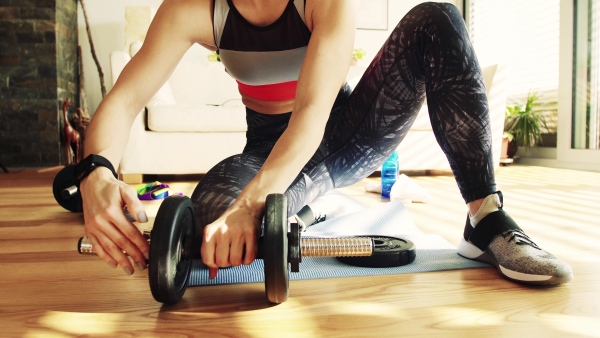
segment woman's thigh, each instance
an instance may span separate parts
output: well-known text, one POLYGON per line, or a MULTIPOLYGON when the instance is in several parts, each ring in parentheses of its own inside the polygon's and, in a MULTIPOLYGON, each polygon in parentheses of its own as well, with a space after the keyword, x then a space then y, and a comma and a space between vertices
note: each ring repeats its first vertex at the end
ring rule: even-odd
POLYGON ((269 115, 260 113, 247 109, 246 116, 248 130, 246 134, 247 141, 242 153, 225 159, 209 170, 202 178, 196 187, 192 195, 197 222, 200 226, 204 226, 212 222, 222 215, 228 207, 232 205, 246 185, 254 178, 264 163, 274 145, 286 128, 291 114, 269 115))
POLYGON ((222 215, 235 201, 243 189, 254 177, 265 161, 266 157, 252 154, 238 154, 230 157, 222 161, 215 166, 204 175, 196 187, 191 197, 194 206, 194 210, 197 224, 202 227, 212 222, 222 215))
POLYGON ((478 189, 487 191, 493 188, 493 172, 489 173, 491 159, 488 108, 483 78, 461 16, 453 5, 441 3, 424 3, 413 8, 398 24, 366 70, 356 87, 343 103, 334 109, 328 122, 324 138, 315 156, 303 171, 303 177, 299 177, 289 189, 293 192, 299 194, 310 186, 310 196, 317 196, 331 189, 347 186, 359 181, 379 168, 381 164, 398 146, 410 129, 427 95, 429 114, 436 138, 448 158, 465 199, 472 199, 478 189))

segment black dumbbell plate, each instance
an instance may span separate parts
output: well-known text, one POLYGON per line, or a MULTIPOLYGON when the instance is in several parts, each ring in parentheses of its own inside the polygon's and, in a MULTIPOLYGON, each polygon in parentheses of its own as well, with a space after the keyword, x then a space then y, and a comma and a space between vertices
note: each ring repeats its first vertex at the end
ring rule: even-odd
POLYGON ((362 267, 374 267, 378 268, 385 267, 395 267, 410 264, 416 259, 416 249, 414 243, 409 240, 400 238, 384 236, 364 236, 367 237, 373 237, 374 249, 372 256, 356 257, 336 257, 341 262, 350 265, 362 267))
POLYGON ((288 297, 289 283, 288 260, 287 215, 287 202, 284 194, 269 194, 266 200, 265 214, 263 255, 265 279, 265 289, 268 300, 272 303, 278 304, 286 301, 288 297))
POLYGON ((179 301, 185 292, 191 269, 191 259, 183 258, 182 254, 185 236, 194 236, 195 228, 195 222, 192 201, 186 196, 171 196, 163 200, 159 209, 151 232, 150 245, 150 259, 148 269, 148 274, 151 292, 156 301, 167 304, 173 304, 179 301))
POLYGON ((53 194, 57 203, 67 210, 74 212, 81 212, 83 208, 82 207, 82 199, 79 191, 72 196, 68 197, 63 196, 62 193, 63 190, 76 184, 75 173, 75 166, 71 165, 64 168, 58 172, 53 181, 53 194))

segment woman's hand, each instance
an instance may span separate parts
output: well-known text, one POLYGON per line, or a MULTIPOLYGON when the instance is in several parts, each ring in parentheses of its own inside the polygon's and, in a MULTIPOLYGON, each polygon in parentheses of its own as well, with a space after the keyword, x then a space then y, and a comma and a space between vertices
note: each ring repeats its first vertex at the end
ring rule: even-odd
MULTIPOLYGON (((126 65, 112 89, 99 105, 87 129, 84 155, 97 154, 107 158, 116 168, 121 161, 125 147, 128 143, 132 124, 145 105, 169 78, 188 49, 196 43, 215 49, 215 45, 212 23, 212 0, 197 0, 191 1, 165 0, 158 10, 149 28, 142 48, 126 65)), ((107 168, 98 168, 82 181, 79 188, 83 201, 85 231, 97 254, 111 266, 121 266, 128 275, 133 273, 134 269, 128 256, 142 269, 145 268, 149 250, 148 244, 138 229, 124 216, 125 206, 130 214, 137 222, 147 222, 147 217, 134 189, 114 178, 107 168)))
POLYGON ((219 218, 214 222, 207 225, 204 229, 203 241, 201 251, 202 260, 209 268, 209 279, 217 277, 218 269, 231 266, 238 266, 242 264, 248 265, 252 263, 256 257, 258 248, 257 241, 260 233, 261 225, 262 207, 251 207, 237 201, 219 218))
POLYGON ((136 221, 144 223, 148 221, 146 214, 134 188, 116 179, 108 169, 101 167, 95 170, 80 183, 80 191, 83 201, 85 232, 93 246, 96 254, 113 268, 119 266, 129 275, 133 274, 134 269, 128 255, 141 270, 145 269, 148 257, 149 245, 139 230, 125 215, 125 208, 136 221))

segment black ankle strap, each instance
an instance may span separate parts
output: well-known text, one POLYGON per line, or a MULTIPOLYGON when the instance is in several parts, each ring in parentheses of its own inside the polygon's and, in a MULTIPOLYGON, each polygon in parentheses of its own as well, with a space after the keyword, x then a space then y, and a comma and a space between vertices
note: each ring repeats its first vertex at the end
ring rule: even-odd
POLYGON ((500 209, 500 210, 490 213, 479 222, 475 228, 471 226, 468 217, 467 219, 468 225, 465 229, 465 239, 479 248, 480 250, 485 251, 492 239, 498 235, 510 230, 522 230, 516 223, 504 210, 500 209), (471 231, 467 231, 468 228, 472 229, 471 231))

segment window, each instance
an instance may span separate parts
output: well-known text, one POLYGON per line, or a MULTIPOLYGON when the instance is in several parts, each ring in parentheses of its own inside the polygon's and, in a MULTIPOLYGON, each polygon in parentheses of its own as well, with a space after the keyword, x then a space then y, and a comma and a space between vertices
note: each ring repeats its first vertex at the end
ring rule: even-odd
POLYGON ((560 0, 466 0, 466 18, 472 42, 481 64, 503 63, 507 65, 508 98, 507 105, 523 104, 528 94, 535 91, 540 98, 536 109, 543 112, 548 122, 548 128, 542 145, 556 147, 557 118, 558 114, 559 60, 560 25, 560 0))
POLYGON ((593 0, 575 0, 574 19, 573 86, 573 111, 571 147, 575 149, 600 149, 600 19, 600 4, 593 0))

